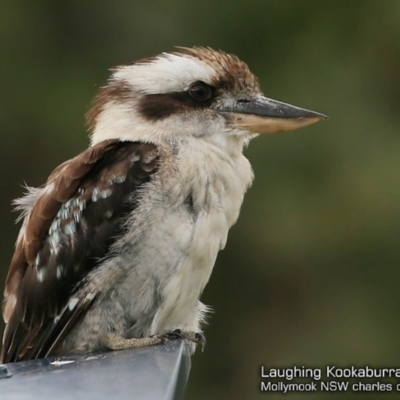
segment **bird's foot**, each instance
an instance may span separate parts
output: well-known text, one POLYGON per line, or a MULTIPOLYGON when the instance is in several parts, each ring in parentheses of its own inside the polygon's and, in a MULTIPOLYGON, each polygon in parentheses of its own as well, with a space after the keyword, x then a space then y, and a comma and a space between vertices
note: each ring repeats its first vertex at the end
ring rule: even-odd
POLYGON ((200 344, 203 352, 206 344, 206 339, 203 333, 199 332, 188 331, 179 329, 174 329, 176 330, 166 332, 162 335, 158 336, 164 339, 164 341, 174 340, 178 339, 182 339, 187 340, 196 344, 200 344))
POLYGON ((127 339, 115 334, 109 334, 105 335, 102 339, 102 344, 110 350, 119 350, 133 348, 137 348, 156 345, 164 343, 163 339, 158 336, 147 337, 141 338, 133 338, 127 339))
POLYGON ((182 339, 190 341, 196 344, 200 344, 203 352, 206 344, 205 336, 200 332, 187 331, 179 329, 172 330, 174 331, 169 331, 161 335, 154 335, 149 337, 139 338, 124 338, 118 335, 110 333, 104 336, 101 341, 104 346, 110 350, 119 350, 133 348, 137 348, 161 344, 178 339, 182 339))

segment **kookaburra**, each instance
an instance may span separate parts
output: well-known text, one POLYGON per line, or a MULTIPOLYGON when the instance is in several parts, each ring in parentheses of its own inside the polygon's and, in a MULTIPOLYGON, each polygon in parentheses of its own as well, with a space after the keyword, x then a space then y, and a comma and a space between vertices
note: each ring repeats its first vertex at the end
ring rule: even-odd
POLYGON ((115 68, 106 86, 101 88, 87 115, 91 141, 89 148, 57 167, 42 188, 29 188, 26 196, 15 202, 23 220, 5 285, 3 315, 6 323, 1 358, 2 363, 56 355, 72 354, 153 345, 177 337, 204 344, 201 327, 207 308, 198 300, 210 277, 218 253, 225 245, 229 228, 237 221, 244 194, 253 181, 252 167, 242 153, 243 147, 258 134, 286 131, 306 126, 327 117, 318 113, 266 98, 262 95, 257 80, 246 64, 233 55, 207 48, 183 48, 115 68))

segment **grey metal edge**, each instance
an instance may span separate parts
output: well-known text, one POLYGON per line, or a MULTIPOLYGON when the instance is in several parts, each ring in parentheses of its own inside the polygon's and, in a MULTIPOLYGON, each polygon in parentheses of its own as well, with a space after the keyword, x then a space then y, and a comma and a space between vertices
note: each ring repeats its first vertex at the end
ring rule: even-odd
POLYGON ((162 345, 128 350, 76 356, 69 356, 43 359, 7 364, 0 364, 0 400, 55 400, 82 400, 94 399, 99 400, 112 399, 163 400, 182 399, 189 373, 191 364, 189 353, 184 340, 175 340, 162 345))

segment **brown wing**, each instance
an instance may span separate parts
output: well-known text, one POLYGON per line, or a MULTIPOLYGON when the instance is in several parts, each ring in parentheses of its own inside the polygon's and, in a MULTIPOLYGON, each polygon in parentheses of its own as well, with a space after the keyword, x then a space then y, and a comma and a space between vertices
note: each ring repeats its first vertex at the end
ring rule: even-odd
POLYGON ((77 304, 73 295, 78 290, 83 279, 107 254, 111 245, 122 232, 124 219, 134 208, 138 188, 149 180, 158 167, 158 153, 155 145, 142 143, 108 140, 91 147, 76 157, 64 163, 54 170, 24 221, 16 246, 6 281, 3 316, 6 323, 1 358, 1 363, 45 357, 71 328, 76 320, 90 305, 90 301, 77 304))

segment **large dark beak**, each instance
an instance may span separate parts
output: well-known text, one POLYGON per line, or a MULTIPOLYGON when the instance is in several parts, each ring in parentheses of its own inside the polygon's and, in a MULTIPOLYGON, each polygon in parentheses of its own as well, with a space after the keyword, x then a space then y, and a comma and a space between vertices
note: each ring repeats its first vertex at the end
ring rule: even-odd
POLYGON ((266 133, 274 133, 287 131, 296 129, 310 125, 318 121, 327 119, 328 117, 322 114, 312 111, 304 109, 288 104, 261 96, 254 100, 238 101, 230 107, 218 110, 226 119, 229 126, 233 128, 239 129, 261 134, 266 133))

